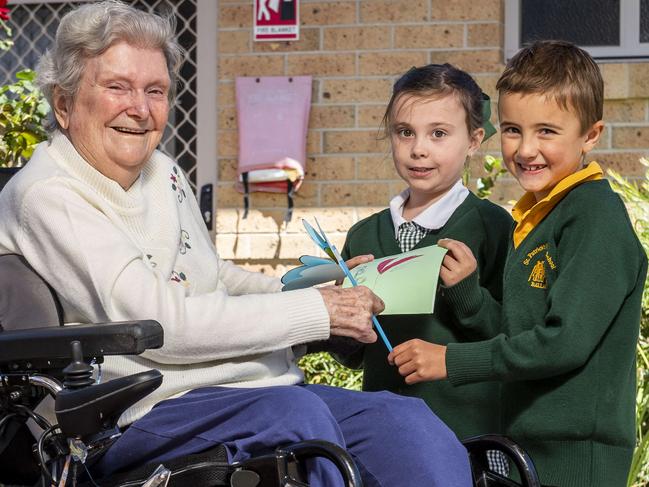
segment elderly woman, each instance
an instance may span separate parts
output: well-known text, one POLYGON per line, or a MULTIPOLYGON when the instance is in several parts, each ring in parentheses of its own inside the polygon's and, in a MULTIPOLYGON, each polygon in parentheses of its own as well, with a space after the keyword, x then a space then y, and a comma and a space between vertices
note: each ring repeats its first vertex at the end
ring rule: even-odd
MULTIPOLYGON (((382 393, 362 393, 329 387, 306 385, 294 361, 306 343, 341 334, 367 343, 376 339, 369 316, 382 310, 382 302, 366 288, 344 289, 333 287, 280 293, 280 280, 243 270, 219 258, 203 224, 194 196, 177 164, 156 149, 165 128, 181 58, 172 23, 114 0, 83 5, 62 18, 52 49, 44 55, 38 71, 41 86, 53 110, 55 125, 49 141, 40 144, 29 163, 0 194, 0 254, 20 253, 61 297, 66 322, 141 319, 155 319, 164 326, 165 346, 136 357, 107 358, 103 376, 109 379, 157 367, 164 375, 163 386, 122 415, 120 425, 131 425, 102 460, 103 473, 204 450, 216 443, 224 443, 233 462, 284 443, 318 437, 346 447, 356 459, 368 486, 428 485, 467 486, 471 484, 466 452, 451 432, 419 400, 382 393)), ((334 486, 341 480, 324 464, 312 480, 313 485, 334 486)))

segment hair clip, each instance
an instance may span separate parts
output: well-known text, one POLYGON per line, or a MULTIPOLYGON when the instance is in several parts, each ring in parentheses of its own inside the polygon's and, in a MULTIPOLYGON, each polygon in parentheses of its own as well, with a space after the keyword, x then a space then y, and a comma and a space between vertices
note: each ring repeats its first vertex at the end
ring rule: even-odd
POLYGON ((482 95, 482 110, 483 122, 482 126, 485 131, 483 142, 485 141, 497 132, 496 128, 494 126, 490 121, 491 113, 491 101, 489 96, 483 92, 482 95))

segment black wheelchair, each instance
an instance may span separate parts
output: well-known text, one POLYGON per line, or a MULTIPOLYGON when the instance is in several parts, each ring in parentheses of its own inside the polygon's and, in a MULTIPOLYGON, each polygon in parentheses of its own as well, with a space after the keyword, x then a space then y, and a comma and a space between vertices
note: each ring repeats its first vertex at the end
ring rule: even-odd
MULTIPOLYGON (((220 446, 198 454, 175 459, 162 465, 151 464, 104 478, 92 477, 92 466, 121 434, 116 421, 125 410, 158 387, 164 378, 156 369, 97 384, 93 373, 107 355, 141 354, 146 349, 162 347, 163 328, 155 321, 146 321, 62 326, 62 310, 55 293, 29 266, 20 255, 0 255, 0 486, 42 486, 59 485, 116 487, 157 486, 308 487, 307 479, 308 463, 315 458, 324 458, 334 463, 347 487, 363 486, 360 474, 353 460, 345 450, 331 443, 316 440, 278 446, 276 450, 242 462, 228 463, 224 447, 220 446), (52 423, 37 411, 37 405, 48 396, 53 400, 56 422, 52 423), (26 426, 33 422, 40 432, 36 438, 26 426)), ((541 487, 532 462, 520 447, 508 438, 496 435, 485 435, 463 441, 469 455, 475 487, 541 487), (514 481, 489 470, 487 450, 500 450, 508 457, 521 481, 514 481)))

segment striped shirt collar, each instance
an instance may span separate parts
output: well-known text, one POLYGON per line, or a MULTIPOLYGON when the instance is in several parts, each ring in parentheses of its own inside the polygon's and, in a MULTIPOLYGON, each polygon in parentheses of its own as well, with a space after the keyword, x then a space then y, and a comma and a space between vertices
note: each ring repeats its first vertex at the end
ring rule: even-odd
MULTIPOLYGON (((468 196, 469 191, 459 179, 456 184, 445 194, 438 200, 433 203, 413 219, 412 221, 424 228, 431 230, 435 230, 443 227, 454 212, 468 196)), ((395 232, 395 238, 398 239, 398 230, 400 225, 406 221, 403 217, 403 208, 409 196, 410 192, 409 187, 391 200, 389 205, 395 232)))

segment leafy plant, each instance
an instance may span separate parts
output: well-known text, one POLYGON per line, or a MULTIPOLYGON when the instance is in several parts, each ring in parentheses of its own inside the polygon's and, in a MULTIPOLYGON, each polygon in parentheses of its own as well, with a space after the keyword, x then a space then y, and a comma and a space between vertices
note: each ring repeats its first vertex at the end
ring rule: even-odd
POLYGON ((47 134, 43 127, 43 122, 49 112, 50 108, 41 92, 34 83, 36 73, 32 70, 26 69, 16 73, 16 82, 0 86, 0 167, 10 167, 23 165, 31 156, 36 145, 47 138, 47 134))
POLYGON ((7 24, 4 19, 0 18, 0 51, 6 51, 10 49, 13 45, 13 41, 11 37, 12 35, 12 30, 7 24))
POLYGON ((649 485, 649 434, 648 430, 649 410, 649 371, 649 344, 646 335, 640 338, 637 348, 637 363, 638 383, 636 399, 636 446, 632 460, 631 469, 627 484, 630 487, 643 487, 649 485))
POLYGON ((499 177, 507 173, 507 169, 504 168, 502 158, 497 158, 488 154, 484 159, 483 167, 487 175, 477 179, 476 186, 476 195, 481 198, 486 198, 491 195, 494 186, 499 177))
MULTIPOLYGON (((636 447, 633 458, 631 471, 628 481, 628 486, 639 487, 649 485, 649 275, 645 284, 643 296, 640 337, 637 348, 637 379, 638 383, 636 399, 636 447)), ((645 250, 649 255, 649 160, 643 158, 639 161, 647 168, 644 180, 638 183, 629 181, 613 170, 608 171, 613 188, 620 194, 626 204, 633 222, 635 230, 645 250)))
POLYGON ((302 369, 305 375, 305 382, 311 384, 322 384, 336 386, 354 390, 360 390, 362 385, 362 370, 353 370, 345 367, 340 364, 327 352, 321 352, 310 354, 305 356, 298 362, 298 366, 302 369))
POLYGON ((0 51, 6 51, 13 46, 12 35, 12 31, 7 22, 9 19, 9 9, 7 6, 7 0, 0 0, 0 51))
MULTIPOLYGON (((475 194, 481 198, 488 198, 491 194, 497 180, 503 175, 507 173, 507 169, 504 168, 502 158, 498 158, 490 155, 485 155, 483 162, 483 169, 486 174, 476 180, 476 187, 475 194)), ((462 177, 463 182, 466 187, 469 187, 470 177, 470 172, 468 167, 466 167, 462 177)))

